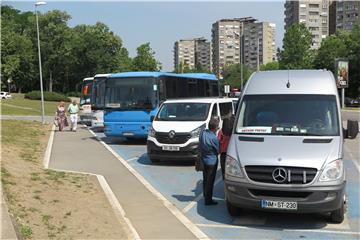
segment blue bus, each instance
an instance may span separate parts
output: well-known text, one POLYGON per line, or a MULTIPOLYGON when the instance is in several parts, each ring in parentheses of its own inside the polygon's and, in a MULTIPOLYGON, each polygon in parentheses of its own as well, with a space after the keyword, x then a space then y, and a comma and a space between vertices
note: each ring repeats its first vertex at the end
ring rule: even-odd
POLYGON ((148 128, 151 124, 151 120, 156 114, 161 103, 167 99, 198 97, 206 97, 219 96, 219 89, 218 80, 215 75, 203 73, 187 73, 183 74, 152 72, 128 72, 124 73, 118 73, 112 74, 106 79, 105 100, 104 125, 104 132, 106 136, 111 137, 142 138, 146 138, 148 133, 148 128))

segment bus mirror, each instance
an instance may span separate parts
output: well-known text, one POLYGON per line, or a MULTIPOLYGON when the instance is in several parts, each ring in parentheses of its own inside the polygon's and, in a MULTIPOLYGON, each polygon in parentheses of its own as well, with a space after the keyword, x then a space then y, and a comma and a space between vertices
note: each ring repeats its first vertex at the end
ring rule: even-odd
POLYGON ((359 131, 359 128, 358 121, 352 120, 348 120, 347 123, 347 128, 345 138, 354 139, 355 139, 359 131))
POLYGON ((153 121, 155 117, 156 116, 150 116, 150 122, 154 122, 153 121))
POLYGON ((153 91, 157 91, 158 89, 158 87, 155 83, 153 86, 153 91))

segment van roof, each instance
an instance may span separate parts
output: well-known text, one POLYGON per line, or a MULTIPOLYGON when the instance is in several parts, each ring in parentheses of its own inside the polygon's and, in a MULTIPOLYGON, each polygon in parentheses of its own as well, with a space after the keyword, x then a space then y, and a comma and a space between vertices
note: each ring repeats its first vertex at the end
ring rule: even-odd
POLYGON ((337 95, 337 89, 335 81, 333 74, 329 71, 325 70, 278 70, 276 71, 262 71, 254 73, 250 78, 244 90, 244 94, 262 95, 263 94, 316 94, 337 95), (289 81, 289 85, 287 84, 289 81))
POLYGON ((191 102, 208 103, 213 103, 217 102, 221 103, 226 102, 232 102, 232 99, 230 98, 210 97, 212 98, 208 97, 210 98, 196 98, 178 99, 173 99, 167 100, 163 103, 179 103, 183 102, 186 103, 191 102))

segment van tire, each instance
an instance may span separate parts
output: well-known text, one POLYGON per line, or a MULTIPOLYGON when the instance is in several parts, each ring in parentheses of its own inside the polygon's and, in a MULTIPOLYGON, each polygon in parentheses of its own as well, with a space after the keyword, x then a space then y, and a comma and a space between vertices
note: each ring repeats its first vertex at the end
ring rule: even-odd
POLYGON ((340 208, 335 210, 330 213, 330 218, 331 222, 335 223, 339 223, 339 224, 343 222, 344 218, 345 208, 344 203, 343 201, 340 208))
POLYGON ((226 199, 226 204, 228 212, 230 215, 231 216, 233 217, 241 215, 240 214, 240 208, 237 207, 232 204, 227 200, 226 199))

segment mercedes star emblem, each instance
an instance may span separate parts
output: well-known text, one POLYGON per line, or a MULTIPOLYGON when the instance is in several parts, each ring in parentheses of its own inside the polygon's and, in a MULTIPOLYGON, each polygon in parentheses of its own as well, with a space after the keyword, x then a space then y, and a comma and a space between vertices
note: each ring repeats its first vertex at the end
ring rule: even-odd
POLYGON ((175 131, 173 130, 172 129, 169 133, 169 138, 172 139, 173 139, 175 135, 175 131))
POLYGON ((272 172, 272 176, 274 180, 278 183, 283 183, 287 178, 287 173, 285 169, 283 168, 277 168, 272 172))

